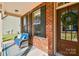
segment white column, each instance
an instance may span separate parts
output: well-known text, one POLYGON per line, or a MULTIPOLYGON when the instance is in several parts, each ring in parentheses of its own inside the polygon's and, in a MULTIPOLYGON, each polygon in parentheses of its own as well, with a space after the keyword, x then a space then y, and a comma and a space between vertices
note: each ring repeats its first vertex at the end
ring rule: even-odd
POLYGON ((2 50, 1 44, 2 42, 2 23, 1 16, 1 12, 0 14, 0 53, 2 50))

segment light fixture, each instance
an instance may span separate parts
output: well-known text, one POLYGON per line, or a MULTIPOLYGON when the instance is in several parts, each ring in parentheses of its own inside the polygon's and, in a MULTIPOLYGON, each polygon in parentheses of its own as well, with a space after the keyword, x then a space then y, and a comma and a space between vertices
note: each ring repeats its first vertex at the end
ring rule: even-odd
POLYGON ((13 11, 18 12, 20 11, 16 9, 13 11))

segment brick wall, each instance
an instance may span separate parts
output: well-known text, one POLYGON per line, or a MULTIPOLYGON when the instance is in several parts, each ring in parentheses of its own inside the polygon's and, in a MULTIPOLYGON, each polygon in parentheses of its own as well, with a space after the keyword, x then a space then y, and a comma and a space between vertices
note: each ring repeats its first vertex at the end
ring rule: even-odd
MULTIPOLYGON (((53 44, 54 40, 53 37, 54 39, 54 33, 53 35, 54 31, 53 33, 54 28, 53 30, 53 23, 54 25, 53 21, 55 20, 53 18, 54 14, 53 16, 54 11, 53 13, 54 8, 53 10, 54 3, 48 3, 50 2, 46 3, 45 2, 46 8, 46 38, 36 37, 38 36, 33 36, 33 45, 34 45, 38 48, 44 51, 50 55, 53 55, 54 51, 53 52, 54 48, 54 42, 53 44)), ((40 6, 43 4, 39 5, 40 6)))
MULTIPOLYGON (((32 37, 31 41, 33 45, 45 52, 49 54, 47 55, 53 55, 54 53, 54 3, 50 2, 46 2, 48 3, 43 3, 39 5, 29 12, 28 11, 29 16, 29 20, 31 20, 30 17, 31 13, 35 10, 45 5, 46 5, 46 38, 34 36, 32 37)), ((32 24, 32 36, 33 34, 33 30, 34 26, 32 24)), ((27 28, 30 29, 30 28, 31 27, 27 28)), ((33 18, 32 21, 33 23, 33 18)), ((30 25, 29 24, 29 26, 30 26, 30 25)))
POLYGON ((54 25, 53 21, 54 23, 54 3, 46 3, 46 35, 48 39, 48 53, 49 55, 53 55, 54 51, 54 28, 53 23, 54 25))

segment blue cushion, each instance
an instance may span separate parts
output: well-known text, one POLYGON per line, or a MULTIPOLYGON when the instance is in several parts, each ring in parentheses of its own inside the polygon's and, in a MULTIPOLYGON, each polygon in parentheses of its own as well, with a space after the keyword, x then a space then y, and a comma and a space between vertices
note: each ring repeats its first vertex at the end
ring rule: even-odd
POLYGON ((21 34, 20 34, 16 37, 19 39, 21 39, 21 34))
POLYGON ((17 45, 20 45, 21 41, 24 40, 28 40, 29 38, 29 34, 27 33, 22 33, 24 34, 19 34, 18 37, 14 40, 17 45))
POLYGON ((17 37, 14 41, 15 41, 15 44, 20 45, 20 41, 17 37))

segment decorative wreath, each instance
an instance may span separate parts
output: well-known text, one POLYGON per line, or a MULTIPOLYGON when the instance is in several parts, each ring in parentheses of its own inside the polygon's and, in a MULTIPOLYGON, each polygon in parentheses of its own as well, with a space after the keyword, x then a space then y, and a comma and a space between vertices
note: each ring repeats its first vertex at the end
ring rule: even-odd
POLYGON ((68 13, 63 14, 61 18, 63 25, 65 26, 76 23, 77 21, 77 14, 72 12, 68 12, 68 13), (71 19, 71 21, 67 21, 67 19, 65 18, 70 17, 71 19), (72 23, 72 21, 73 21, 73 22, 72 23))

